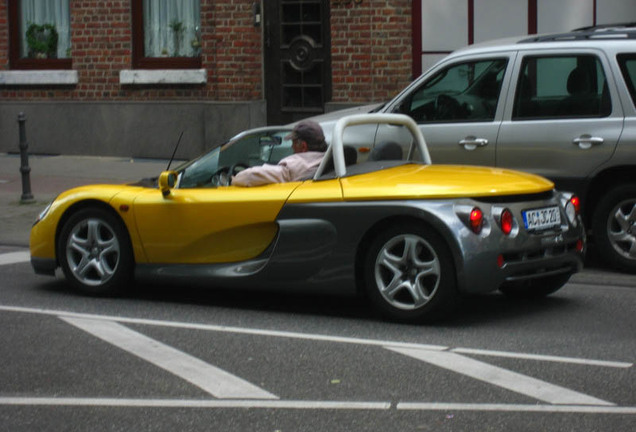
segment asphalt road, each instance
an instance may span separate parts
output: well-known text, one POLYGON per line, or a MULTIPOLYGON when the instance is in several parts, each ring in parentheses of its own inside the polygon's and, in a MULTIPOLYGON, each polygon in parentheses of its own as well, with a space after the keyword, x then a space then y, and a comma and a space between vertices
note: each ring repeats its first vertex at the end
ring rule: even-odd
POLYGON ((380 320, 358 299, 210 290, 179 285, 139 285, 131 294, 117 298, 86 298, 69 291, 62 278, 35 276, 25 261, 26 249, 0 246, 0 339, 2 366, 0 370, 0 431, 178 431, 464 431, 632 431, 636 429, 636 316, 636 289, 628 284, 632 277, 601 279, 593 275, 580 278, 549 298, 533 302, 519 302, 497 295, 468 298, 453 317, 432 325, 401 325, 380 320))

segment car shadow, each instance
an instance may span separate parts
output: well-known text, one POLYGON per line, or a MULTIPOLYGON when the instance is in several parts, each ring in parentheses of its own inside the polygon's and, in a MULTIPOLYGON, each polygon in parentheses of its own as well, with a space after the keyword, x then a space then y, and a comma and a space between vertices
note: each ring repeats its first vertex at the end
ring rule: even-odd
MULTIPOLYGON (((361 296, 346 296, 254 290, 246 289, 213 288, 172 283, 152 283, 138 282, 121 294, 107 297, 96 297, 95 301, 106 299, 110 301, 144 302, 216 307, 231 310, 281 313, 299 316, 314 316, 391 323, 374 311, 370 304, 361 296)), ((419 324, 392 323, 407 326, 412 325, 457 328, 467 326, 489 325, 503 321, 513 323, 531 316, 561 314, 569 310, 578 308, 576 300, 559 294, 537 299, 517 299, 496 292, 490 294, 462 296, 456 307, 450 314, 419 324)), ((89 298, 75 292, 62 278, 38 284, 38 290, 70 298, 89 298)))

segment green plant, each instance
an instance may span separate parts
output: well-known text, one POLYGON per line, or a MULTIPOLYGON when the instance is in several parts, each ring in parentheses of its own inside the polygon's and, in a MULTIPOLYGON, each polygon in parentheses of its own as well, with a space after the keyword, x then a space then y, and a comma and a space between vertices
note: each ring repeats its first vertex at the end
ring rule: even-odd
POLYGON ((185 27, 183 23, 184 22, 179 21, 175 19, 169 25, 173 32, 178 33, 180 33, 184 31, 185 27))
POLYGON ((55 56, 57 51, 58 39, 58 33, 54 24, 41 24, 30 23, 26 32, 26 41, 29 48, 29 54, 34 55, 43 54, 47 56, 55 56))

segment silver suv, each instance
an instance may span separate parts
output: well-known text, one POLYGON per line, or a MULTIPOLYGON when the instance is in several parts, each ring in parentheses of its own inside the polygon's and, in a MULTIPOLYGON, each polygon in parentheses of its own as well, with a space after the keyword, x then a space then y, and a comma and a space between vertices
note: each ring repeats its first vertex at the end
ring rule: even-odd
MULTIPOLYGON (((434 163, 451 163, 485 165, 530 171, 550 178, 560 190, 574 191, 582 200, 587 225, 602 256, 610 263, 625 271, 636 272, 636 24, 578 29, 568 33, 500 40, 468 47, 454 52, 426 72, 391 101, 375 108, 375 111, 408 114, 419 124, 427 141, 434 163)), ((345 143, 355 145, 362 160, 369 150, 368 145, 388 140, 400 131, 398 127, 385 125, 373 129, 360 127, 345 135, 345 143)), ((329 134, 330 118, 346 114, 339 113, 317 118, 329 134)))

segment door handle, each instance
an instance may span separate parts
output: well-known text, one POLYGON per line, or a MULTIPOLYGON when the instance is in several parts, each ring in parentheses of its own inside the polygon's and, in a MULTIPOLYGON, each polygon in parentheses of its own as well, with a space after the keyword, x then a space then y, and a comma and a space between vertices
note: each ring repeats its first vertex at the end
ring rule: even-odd
POLYGON ((465 149, 470 151, 474 150, 479 147, 483 147, 488 145, 488 140, 484 138, 477 138, 473 136, 469 136, 459 141, 459 145, 464 147, 465 149))
POLYGON ((573 144, 578 145, 580 148, 585 150, 590 148, 594 145, 598 145, 603 143, 604 139, 601 137, 594 137, 588 134, 585 134, 573 140, 573 144))

